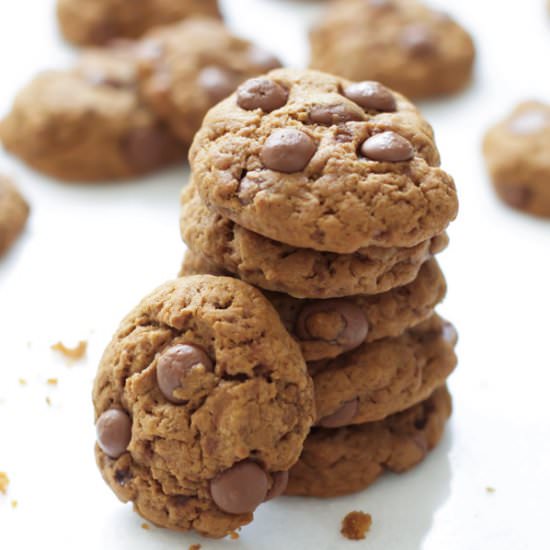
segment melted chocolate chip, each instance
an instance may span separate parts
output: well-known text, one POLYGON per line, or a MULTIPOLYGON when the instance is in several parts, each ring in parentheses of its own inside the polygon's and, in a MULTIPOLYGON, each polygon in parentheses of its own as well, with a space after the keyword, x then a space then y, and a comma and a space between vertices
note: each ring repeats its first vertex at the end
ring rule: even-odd
POLYGON ((378 82, 372 81, 364 81, 348 85, 344 90, 344 95, 348 98, 367 110, 375 110, 385 112, 392 112, 396 111, 397 107, 396 99, 390 90, 378 82))
POLYGON ((361 146, 360 150, 363 156, 371 160, 383 162, 401 162, 411 160, 414 156, 414 148, 411 142, 394 132, 390 131, 386 131, 372 136, 365 141, 361 146))
POLYGON ((260 153, 260 159, 265 167, 272 170, 285 173, 292 173, 301 171, 306 167, 316 151, 317 147, 314 141, 309 135, 302 131, 291 128, 286 128, 273 131, 266 141, 260 153))
POLYGON ((251 110, 260 109, 267 113, 271 112, 282 107, 286 104, 288 97, 288 92, 284 87, 272 80, 267 78, 256 78, 247 81, 240 86, 237 92, 237 104, 242 108, 246 110, 251 110))

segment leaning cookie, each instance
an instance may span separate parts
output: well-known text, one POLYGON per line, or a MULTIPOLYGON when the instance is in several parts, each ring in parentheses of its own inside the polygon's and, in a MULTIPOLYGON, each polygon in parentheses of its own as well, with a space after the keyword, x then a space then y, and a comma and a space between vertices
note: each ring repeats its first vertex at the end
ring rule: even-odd
POLYGON ((386 339, 362 345, 358 348, 332 360, 308 363, 313 378, 318 419, 317 425, 326 428, 331 428, 376 421, 409 407, 427 398, 435 389, 443 384, 456 367, 457 359, 454 350, 457 338, 454 326, 435 315, 431 319, 409 330, 400 337, 386 339))
POLYGON ((416 278, 423 263, 447 246, 447 238, 444 233, 409 248, 385 248, 374 246, 361 249, 351 254, 337 254, 296 247, 272 240, 239 226, 227 218, 207 208, 198 195, 195 185, 192 181, 182 192, 180 224, 183 239, 194 253, 203 257, 216 268, 224 270, 264 289, 288 294, 297 298, 319 299, 341 297, 359 294, 378 294, 409 283, 416 278))
POLYGON ((5 148, 39 171, 62 180, 75 181, 94 181, 129 178, 148 173, 184 158, 186 149, 140 99, 136 86, 136 64, 133 46, 125 45, 103 50, 91 50, 82 57, 74 69, 66 71, 51 71, 40 74, 19 92, 9 113, 0 124, 0 138, 5 148))
POLYGON ((106 481, 121 500, 134 502, 136 510, 145 518, 158 525, 184 531, 191 529, 213 537, 220 537, 249 522, 256 507, 284 491, 289 468, 297 461, 314 416, 313 387, 298 347, 283 327, 276 312, 260 292, 236 279, 204 275, 184 278, 164 284, 142 301, 122 323, 105 352, 100 365, 93 392, 98 436, 96 455, 99 467, 106 481))
POLYGON ((401 473, 415 466, 425 458, 428 451, 433 449, 439 442, 452 409, 451 397, 446 388, 442 387, 434 392, 427 400, 404 411, 377 422, 330 430, 315 428, 307 439, 299 462, 292 468, 286 494, 325 498, 349 494, 368 488, 385 470, 401 473))
POLYGON ((234 35, 218 20, 206 18, 193 18, 177 24, 153 30, 145 36, 141 47, 140 66, 140 90, 149 105, 173 130, 185 142, 190 144, 206 113, 211 107, 231 94, 244 80, 280 66, 280 62, 274 56, 248 41, 234 35))
POLYGON ((140 36, 146 31, 154 27, 170 23, 195 15, 201 15, 219 17, 219 10, 217 0, 140 0, 136 2, 126 2, 118 0, 57 0, 57 16, 61 30, 67 40, 79 45, 103 45, 115 38, 136 38, 140 36))
POLYGON ((519 104, 506 119, 493 127, 486 134, 483 147, 486 163, 495 189, 500 198, 511 207, 542 217, 550 217, 550 105, 534 101, 519 104))
POLYGON ((8 250, 24 228, 29 215, 29 207, 27 203, 13 183, 5 177, 0 174, 0 256, 4 254, 8 250))
MULTIPOLYGON (((378 295, 361 295, 325 300, 300 300, 285 294, 263 291, 278 312, 284 325, 299 344, 305 360, 309 362, 333 358, 358 347, 364 342, 373 342, 384 338, 398 336, 408 329, 422 322, 433 314, 435 306, 443 300, 446 292, 445 279, 435 259, 430 259, 422 266, 417 277, 413 282, 378 295)), ((187 251, 180 272, 180 276, 206 273, 220 275, 224 273, 199 256, 187 251)))
POLYGON ((439 155, 430 126, 408 100, 376 82, 353 82, 321 72, 283 69, 244 83, 236 93, 209 111, 192 145, 189 156, 195 183, 205 204, 238 224, 264 236, 293 246, 350 255, 365 247, 414 247, 441 233, 456 216, 458 203, 453 179, 439 167, 439 155))
POLYGON ((340 0, 331 2, 322 17, 310 33, 311 52, 311 68, 334 73, 353 80, 378 80, 409 97, 421 98, 453 93, 465 87, 471 80, 475 55, 474 45, 471 36, 447 14, 434 10, 415 0, 340 0))

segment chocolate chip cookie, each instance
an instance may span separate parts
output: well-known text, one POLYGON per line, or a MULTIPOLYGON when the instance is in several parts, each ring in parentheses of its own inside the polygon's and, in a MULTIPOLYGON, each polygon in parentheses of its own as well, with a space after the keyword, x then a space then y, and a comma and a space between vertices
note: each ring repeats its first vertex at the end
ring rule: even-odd
POLYGON ((447 243, 446 235, 439 235, 409 248, 385 248, 373 246, 363 248, 352 254, 337 254, 296 247, 263 237, 236 224, 227 218, 207 208, 198 195, 192 181, 183 192, 180 224, 183 239, 194 253, 202 256, 215 267, 231 273, 248 282, 268 290, 286 293, 295 297, 317 299, 341 297, 357 294, 378 294, 409 283, 415 279, 422 264, 434 254, 444 249, 447 243))
POLYGON ((420 98, 452 93, 464 88, 471 80, 475 54, 474 44, 470 35, 447 14, 433 10, 414 0, 341 0, 330 3, 323 16, 310 33, 311 53, 311 67, 336 74, 354 80, 378 80, 410 97, 420 98))
POLYGON ((426 321, 396 338, 390 338, 362 345, 356 349, 331 360, 308 364, 313 377, 318 418, 317 425, 327 428, 337 428, 346 425, 377 421, 426 399, 436 388, 442 385, 455 368, 457 360, 454 350, 457 336, 453 325, 434 315, 430 320, 426 321))
POLYGON ((29 207, 27 203, 13 183, 6 177, 0 175, 0 256, 2 256, 9 248, 22 231, 27 221, 29 213, 29 207))
POLYGON ((293 246, 343 254, 352 254, 365 247, 414 247, 442 232, 457 213, 457 196, 452 178, 438 167, 439 157, 431 128, 413 105, 401 96, 375 82, 356 83, 315 71, 286 70, 274 71, 263 77, 245 82, 236 93, 212 109, 207 115, 190 151, 190 159, 196 184, 206 205, 240 225, 267 237, 293 246))
MULTIPOLYGON (((373 342, 384 338, 397 336, 431 316, 436 305, 443 300, 446 292, 445 279, 436 261, 432 259, 423 264, 416 279, 411 283, 402 287, 398 287, 378 295, 358 295, 345 298, 322 300, 300 300, 285 294, 263 291, 277 310, 286 328, 298 342, 306 361, 315 361, 337 357, 341 354, 356 348, 364 342, 373 342)), ((182 276, 205 273, 218 275, 225 274, 202 258, 187 251, 180 274, 182 276)))
POLYGON ((331 430, 316 427, 307 439, 299 462, 292 468, 286 494, 325 498, 343 495, 363 490, 373 483, 385 470, 401 473, 415 466, 425 458, 428 451, 434 448, 442 437, 445 425, 451 413, 452 404, 451 397, 446 388, 439 388, 425 401, 397 414, 391 416, 381 421, 331 430))
POLYGON ((61 30, 67 40, 79 45, 102 45, 117 37, 135 38, 140 36, 146 31, 154 27, 174 22, 193 15, 202 15, 215 17, 219 16, 219 12, 217 0, 140 0, 136 2, 129 2, 122 0, 57 0, 57 15, 61 30))
POLYGON ((129 44, 104 50, 92 50, 85 54, 73 69, 65 71, 49 71, 41 74, 19 92, 9 113, 0 124, 0 137, 5 148, 34 168, 51 176, 67 181, 93 181, 128 178, 148 173, 185 157, 185 147, 141 100, 136 88, 136 64, 133 47, 129 44))
POLYGON ((101 361, 93 392, 98 434, 96 458, 103 477, 122 501, 132 501, 140 515, 158 525, 184 531, 191 529, 212 537, 221 537, 251 521, 256 506, 284 492, 288 470, 297 460, 314 417, 313 387, 298 346, 287 333, 273 308, 259 291, 235 279, 205 275, 183 278, 164 284, 147 297, 124 320, 107 348, 101 361))
POLYGON ((496 191, 500 198, 510 206, 537 216, 550 217, 550 105, 534 101, 519 104, 506 119, 490 129, 485 136, 484 151, 487 166, 496 191))
POLYGON ((274 56, 249 42, 233 35, 221 22, 206 18, 193 18, 180 23, 153 31, 144 38, 140 67, 141 90, 146 100, 159 116, 165 120, 182 140, 190 144, 206 113, 212 106, 233 93, 240 83, 247 79, 280 66, 280 62, 274 56))

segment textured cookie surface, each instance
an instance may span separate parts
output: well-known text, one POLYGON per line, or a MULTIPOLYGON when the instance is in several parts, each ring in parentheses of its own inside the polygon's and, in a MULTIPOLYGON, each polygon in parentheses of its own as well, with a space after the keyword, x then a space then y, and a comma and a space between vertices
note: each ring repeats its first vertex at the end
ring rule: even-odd
POLYGON ((190 151, 190 159, 196 184, 205 203, 242 226, 275 240, 294 246, 346 254, 368 246, 395 247, 412 247, 442 232, 457 213, 457 196, 452 178, 438 167, 439 157, 431 128, 411 103, 377 83, 354 83, 320 72, 282 69, 272 72, 267 76, 244 83, 235 94, 209 111, 190 151))
POLYGON ((0 174, 0 256, 4 254, 10 247, 25 226, 29 213, 29 206, 18 190, 10 180, 0 174))
MULTIPOLYGON (((343 298, 324 300, 300 300, 285 294, 266 291, 263 292, 275 307, 287 329, 299 343, 305 360, 310 361, 333 358, 364 343, 401 335, 405 330, 418 324, 432 315, 436 305, 443 300, 446 290, 445 279, 436 261, 432 258, 422 266, 416 279, 410 284, 376 295, 359 295, 343 298)), ((205 273, 219 275, 224 273, 199 256, 187 251, 180 274, 182 276, 205 273)))
POLYGON ((121 500, 134 502, 136 510, 144 517, 158 525, 180 530, 194 529, 209 536, 220 537, 251 520, 254 508, 263 501, 279 494, 286 484, 286 473, 298 458, 314 416, 312 385, 298 347, 283 327, 275 311, 259 291, 235 279, 209 276, 195 276, 166 283, 151 294, 124 320, 104 354, 95 383, 93 395, 98 429, 97 462, 106 481, 121 500))
POLYGON ((340 254, 321 252, 311 249, 295 247, 263 237, 236 224, 227 218, 208 209, 197 194, 195 186, 192 182, 182 193, 182 206, 180 224, 183 239, 194 253, 201 255, 216 267, 233 274, 246 281, 265 289, 289 294, 298 298, 330 298, 361 294, 377 294, 409 283, 415 279, 421 266, 428 258, 446 247, 447 238, 444 233, 410 248, 385 248, 374 246, 363 248, 352 254, 340 254))
POLYGON ((64 180, 87 181, 127 178, 149 172, 180 159, 184 160, 185 148, 141 101, 136 89, 136 66, 133 48, 127 45, 104 50, 91 50, 82 57, 74 69, 67 71, 50 71, 41 74, 18 93, 10 112, 0 125, 0 136, 5 148, 39 171, 64 180))
POLYGON ((433 317, 397 338, 390 338, 363 345, 332 360, 310 363, 309 367, 313 377, 318 420, 318 425, 330 428, 376 421, 409 407, 425 399, 438 387, 442 385, 455 368, 457 360, 454 350, 457 336, 454 327, 437 316, 433 317))
POLYGON ((407 410, 389 417, 382 421, 331 430, 319 428, 314 429, 306 441, 301 458, 291 471, 287 494, 317 497, 333 497, 363 490, 371 484, 386 470, 398 473, 408 470, 424 459, 428 451, 434 448, 441 438, 447 420, 451 413, 451 397, 446 388, 439 388, 427 400, 407 410))
POLYGON ((57 0, 57 14, 61 29, 66 39, 77 44, 101 45, 117 37, 135 38, 141 35, 150 28, 174 22, 194 15, 219 16, 217 0, 141 0, 137 1, 117 0, 57 0))
POLYGON ((181 139, 190 144, 208 109, 234 92, 242 81, 280 66, 279 61, 270 54, 247 41, 232 35, 222 23, 209 18, 193 18, 180 23, 153 31, 145 36, 140 64, 141 91, 149 104, 173 129, 181 139))
POLYGON ((514 208, 539 216, 550 217, 550 105, 534 101, 519 104, 508 117, 487 132, 484 143, 484 152, 488 169, 497 193, 502 200, 514 208))
POLYGON ((332 2, 310 35, 312 55, 311 62, 312 68, 334 73, 353 80, 378 80, 409 97, 420 98, 455 92, 461 89, 471 80, 475 51, 471 36, 447 14, 435 11, 414 0, 342 0, 332 2))

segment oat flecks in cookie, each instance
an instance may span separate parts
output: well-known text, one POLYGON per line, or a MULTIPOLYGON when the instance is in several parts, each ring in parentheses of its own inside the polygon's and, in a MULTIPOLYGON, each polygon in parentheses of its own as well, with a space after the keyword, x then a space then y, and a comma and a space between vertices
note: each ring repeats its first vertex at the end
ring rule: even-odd
POLYGON ((250 522, 256 506, 285 490, 288 470, 297 460, 314 416, 313 387, 298 346, 286 332, 275 311, 259 291, 240 281, 226 277, 194 276, 166 283, 150 295, 124 320, 104 354, 95 383, 94 394, 98 436, 96 459, 106 481, 121 500, 133 502, 137 511, 146 519, 158 525, 184 531, 192 529, 209 536, 222 537, 250 522))
POLYGON ((457 213, 457 195, 452 178, 439 168, 439 155, 430 126, 408 100, 378 83, 356 83, 320 72, 283 69, 270 72, 266 77, 289 93, 285 104, 269 112, 241 107, 238 92, 210 110, 194 140, 189 154, 195 184, 207 207, 230 219, 239 225, 274 241, 297 247, 341 254, 353 254, 367 247, 414 247, 442 232, 457 213))
POLYGON ((0 174, 0 258, 9 249, 23 230, 26 224, 29 214, 30 209, 28 204, 12 181, 0 174))
POLYGON ((529 101, 520 104, 502 121, 489 129, 485 137, 483 148, 487 167, 496 193, 504 202, 513 208, 538 216, 550 218, 550 161, 547 153, 550 149, 550 105, 535 101, 529 101))
POLYGON ((339 0, 330 4, 310 34, 312 53, 311 67, 343 76, 353 80, 371 80, 380 81, 409 97, 422 98, 457 92, 469 83, 472 75, 475 52, 473 41, 469 34, 449 16, 433 9, 415 0, 396 0, 384 3, 384 9, 377 2, 361 0, 339 0))
POLYGON ((344 537, 350 540, 362 540, 366 538, 366 533, 370 530, 372 523, 372 518, 370 514, 359 511, 354 511, 347 514, 342 520, 341 533, 344 537))

